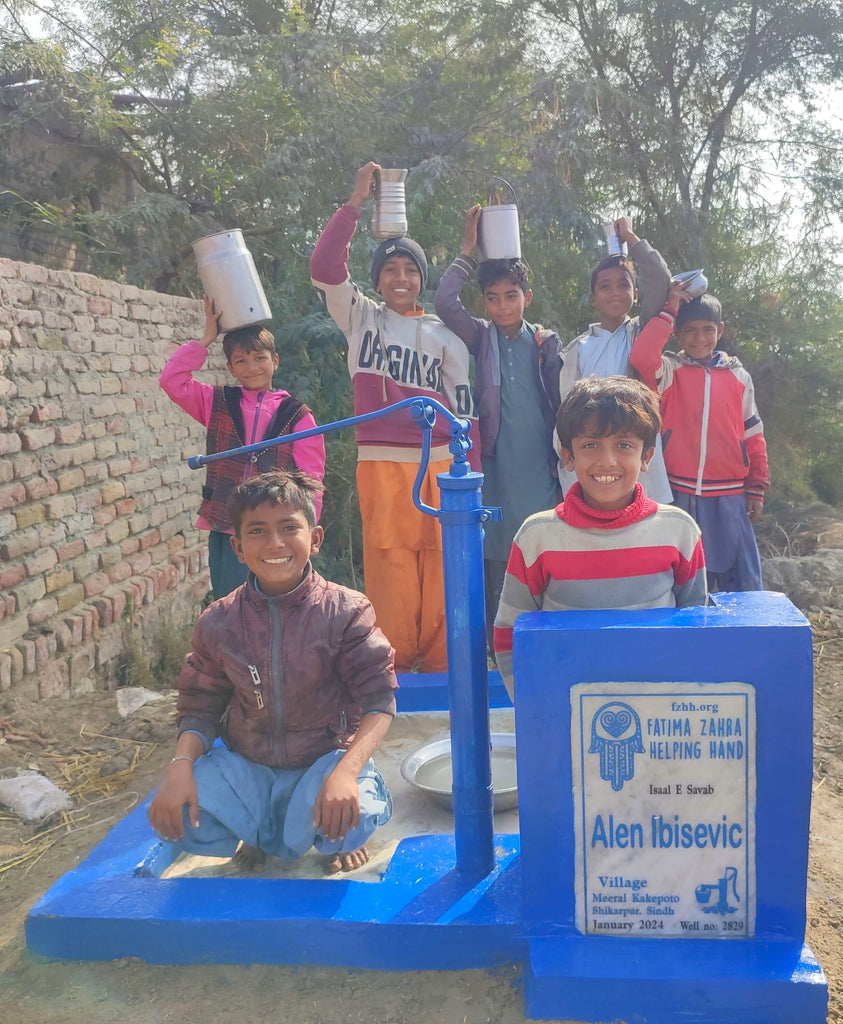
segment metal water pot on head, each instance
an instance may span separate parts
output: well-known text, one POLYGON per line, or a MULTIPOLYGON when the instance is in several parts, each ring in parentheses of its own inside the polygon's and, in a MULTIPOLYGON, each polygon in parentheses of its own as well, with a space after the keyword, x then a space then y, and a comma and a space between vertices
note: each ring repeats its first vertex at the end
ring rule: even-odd
POLYGON ((406 209, 405 183, 409 170, 402 168, 382 168, 375 172, 374 183, 374 209, 372 221, 372 233, 377 238, 382 239, 406 236, 408 230, 408 223, 406 209))
POLYGON ((602 226, 605 236, 609 256, 628 256, 628 247, 626 242, 621 240, 616 231, 616 221, 609 221, 603 222, 602 226))
POLYGON ((521 251, 520 228, 516 194, 514 188, 503 179, 499 178, 510 192, 512 200, 510 203, 501 203, 499 193, 490 196, 490 204, 483 207, 478 224, 478 245, 483 261, 502 259, 521 259, 521 251), (491 204, 493 198, 497 200, 496 204, 491 204))
POLYGON ((271 320, 272 315, 251 254, 246 246, 241 230, 232 229, 205 236, 193 242, 192 246, 197 259, 197 268, 205 293, 213 300, 215 311, 221 311, 219 323, 220 331, 225 332, 271 320))

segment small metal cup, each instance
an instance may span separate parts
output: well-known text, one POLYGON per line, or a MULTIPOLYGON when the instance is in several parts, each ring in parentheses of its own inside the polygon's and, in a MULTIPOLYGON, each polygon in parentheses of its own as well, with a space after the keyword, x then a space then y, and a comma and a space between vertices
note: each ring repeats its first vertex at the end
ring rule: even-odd
POLYGON ((622 242, 615 229, 615 221, 609 221, 602 224, 606 239, 609 256, 628 255, 628 247, 626 242, 622 242))

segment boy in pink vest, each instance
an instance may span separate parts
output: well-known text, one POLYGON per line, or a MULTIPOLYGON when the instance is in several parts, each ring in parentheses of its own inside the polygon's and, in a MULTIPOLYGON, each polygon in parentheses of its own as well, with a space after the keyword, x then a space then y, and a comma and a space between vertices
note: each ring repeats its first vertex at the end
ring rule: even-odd
MULTIPOLYGON (((197 381, 192 374, 204 365, 209 347, 218 336, 221 311, 215 312, 211 298, 204 296, 205 330, 201 339, 180 346, 166 364, 159 379, 160 386, 177 405, 207 428, 206 452, 211 454, 316 426, 310 408, 284 390, 272 390, 272 376, 280 363, 272 333, 256 324, 226 333, 222 341, 228 367, 238 386, 214 386, 197 381)), ((213 597, 218 600, 245 582, 247 570, 231 549, 233 531, 228 505, 236 487, 255 473, 298 468, 321 483, 325 469, 325 449, 322 435, 269 448, 258 454, 234 456, 208 464, 196 528, 209 531, 209 564, 213 597)), ((315 496, 317 520, 321 511, 321 492, 315 496)))

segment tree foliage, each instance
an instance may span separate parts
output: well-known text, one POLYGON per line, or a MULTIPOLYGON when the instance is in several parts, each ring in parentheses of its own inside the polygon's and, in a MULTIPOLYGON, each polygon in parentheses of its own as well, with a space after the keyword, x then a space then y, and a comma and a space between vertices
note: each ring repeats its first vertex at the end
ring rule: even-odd
MULTIPOLYGON (((347 413, 350 394, 340 338, 314 304, 307 261, 319 229, 350 190, 355 169, 368 159, 411 169, 407 197, 412 230, 430 254, 432 288, 460 242, 463 209, 511 183, 518 194, 525 254, 535 274, 534 318, 570 336, 588 323, 587 273, 601 253, 599 222, 625 211, 678 270, 702 264, 728 312, 729 334, 756 376, 781 497, 817 491, 836 500, 843 455, 839 410, 843 385, 843 315, 838 262, 828 251, 843 203, 840 126, 830 113, 841 86, 843 6, 839 0, 566 0, 422 0, 411 6, 385 0, 0 0, 0 225, 10 235, 39 220, 74 241, 80 265, 99 274, 185 294, 198 292, 190 241, 231 225, 243 228, 268 289, 281 347, 281 378, 326 421, 347 413), (21 138, 44 127, 84 156, 55 168, 32 167, 21 138), (129 199, 115 204, 106 198, 129 181, 129 199)), ((356 555, 352 440, 333 438, 327 512, 339 541, 327 554, 348 567, 356 555)), ((364 283, 373 244, 364 219, 352 246, 352 272, 364 283)))

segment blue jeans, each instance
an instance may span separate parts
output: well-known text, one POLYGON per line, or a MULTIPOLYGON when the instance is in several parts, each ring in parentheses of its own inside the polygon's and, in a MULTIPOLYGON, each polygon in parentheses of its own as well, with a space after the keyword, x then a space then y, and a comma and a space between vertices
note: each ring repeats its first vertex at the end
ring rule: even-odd
POLYGON ((232 857, 240 840, 282 859, 296 859, 313 847, 326 854, 351 851, 363 846, 379 825, 385 824, 392 815, 392 801, 384 780, 370 759, 358 777, 360 809, 359 824, 341 840, 330 841, 314 828, 312 817, 313 806, 324 781, 345 754, 343 750, 331 751, 305 769, 277 769, 252 762, 223 746, 217 746, 197 761, 194 769, 199 801, 199 825, 195 828, 190 824, 187 806, 184 810, 184 837, 174 844, 179 851, 214 857, 232 857))

